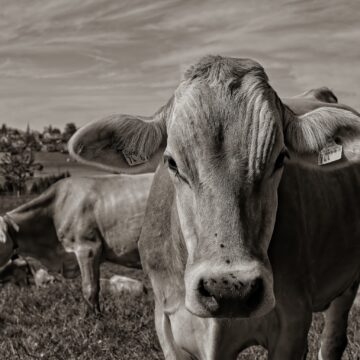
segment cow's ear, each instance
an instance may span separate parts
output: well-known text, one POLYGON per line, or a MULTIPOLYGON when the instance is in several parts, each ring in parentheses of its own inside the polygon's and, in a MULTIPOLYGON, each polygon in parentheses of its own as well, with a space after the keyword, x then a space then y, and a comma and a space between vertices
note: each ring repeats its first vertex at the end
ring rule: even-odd
POLYGON ((155 171, 166 145, 166 123, 163 117, 158 115, 151 118, 138 117, 127 115, 113 115, 101 120, 90 123, 79 129, 71 138, 68 145, 70 155, 79 162, 98 167, 111 172, 135 174, 155 171))
POLYGON ((341 167, 351 163, 360 163, 360 114, 346 106, 334 104, 332 107, 321 107, 300 116, 295 115, 286 107, 285 116, 284 133, 285 143, 289 150, 292 158, 306 164, 324 169, 331 169, 335 167, 341 167))

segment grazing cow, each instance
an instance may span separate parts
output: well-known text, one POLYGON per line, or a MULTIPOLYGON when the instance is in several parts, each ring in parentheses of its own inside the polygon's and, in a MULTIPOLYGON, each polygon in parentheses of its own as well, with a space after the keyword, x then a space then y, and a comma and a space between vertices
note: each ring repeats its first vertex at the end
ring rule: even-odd
POLYGON ((251 344, 259 344, 268 349, 270 360, 293 360, 305 358, 312 312, 326 310, 326 322, 319 358, 339 360, 346 344, 347 315, 355 295, 360 273, 360 230, 359 181, 360 115, 345 105, 306 101, 293 111, 281 101, 270 85, 263 68, 252 60, 210 56, 205 58, 189 69, 170 101, 151 118, 124 115, 114 116, 84 126, 72 138, 69 145, 72 156, 102 167, 135 174, 154 168, 163 155, 164 161, 158 168, 151 189, 139 245, 142 263, 151 280, 155 295, 156 328, 166 359, 235 359, 242 350, 251 344))
POLYGON ((99 269, 101 261, 109 261, 130 267, 141 268, 137 245, 143 221, 146 203, 153 175, 143 175, 135 178, 128 176, 110 175, 106 176, 75 178, 69 178, 58 182, 37 198, 7 213, 4 217, 0 217, 0 265, 6 264, 16 248, 19 254, 32 257, 38 260, 50 270, 61 273, 66 277, 70 278, 78 275, 80 266, 82 280, 82 288, 84 299, 91 310, 99 311, 98 297, 99 291, 99 269))

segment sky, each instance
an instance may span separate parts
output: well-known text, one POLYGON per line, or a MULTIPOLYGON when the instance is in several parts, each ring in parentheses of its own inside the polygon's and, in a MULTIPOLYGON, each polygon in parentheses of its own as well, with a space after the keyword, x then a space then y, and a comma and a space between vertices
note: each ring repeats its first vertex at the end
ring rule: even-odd
POLYGON ((292 96, 314 87, 329 86, 342 102, 360 109, 360 27, 359 23, 360 1, 356 0, 256 0, 76 0, 0 0, 0 122, 24 129, 29 124, 31 128, 39 130, 50 124, 62 128, 69 122, 75 122, 78 126, 114 113, 150 115, 166 102, 180 81, 184 70, 203 55, 214 54, 254 59, 262 64, 269 76, 271 84, 280 96, 292 96))

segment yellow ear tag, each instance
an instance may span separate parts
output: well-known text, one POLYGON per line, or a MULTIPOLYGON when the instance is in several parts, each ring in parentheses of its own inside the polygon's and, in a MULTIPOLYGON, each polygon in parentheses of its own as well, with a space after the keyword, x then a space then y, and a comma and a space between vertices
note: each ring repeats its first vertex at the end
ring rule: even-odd
POLYGON ((122 150, 123 155, 129 166, 134 166, 142 164, 147 162, 148 160, 148 158, 132 152, 130 152, 126 150, 122 150))
POLYGON ((318 161, 318 165, 324 165, 340 160, 342 157, 343 149, 342 145, 339 145, 334 143, 324 148, 319 152, 318 161))

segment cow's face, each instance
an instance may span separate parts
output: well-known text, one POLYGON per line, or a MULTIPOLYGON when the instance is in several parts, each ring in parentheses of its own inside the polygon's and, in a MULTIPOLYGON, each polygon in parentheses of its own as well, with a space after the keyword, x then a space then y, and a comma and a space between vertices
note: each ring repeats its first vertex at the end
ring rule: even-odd
POLYGON ((145 172, 155 168, 159 160, 163 156, 175 189, 175 201, 180 229, 188 254, 185 272, 186 305, 189 311, 202 317, 261 316, 274 307, 273 279, 267 251, 274 227, 277 208, 277 191, 281 177, 284 161, 288 154, 317 168, 317 153, 329 142, 335 139, 343 143, 343 164, 353 161, 359 161, 359 155, 352 150, 359 145, 360 123, 358 113, 338 106, 320 108, 298 117, 284 106, 268 83, 263 68, 254 61, 209 56, 190 69, 170 102, 150 119, 123 115, 110 117, 88 125, 78 131, 69 144, 70 153, 82 162, 94 163, 103 168, 131 173, 145 172))
POLYGON ((248 70, 234 78, 228 73, 224 82, 217 81, 208 74, 206 80, 190 74, 176 91, 173 107, 167 122, 167 146, 163 155, 176 190, 176 203, 182 234, 187 248, 188 256, 185 275, 186 305, 189 310, 198 316, 247 316, 264 314, 274 306, 273 283, 267 251, 273 230, 277 208, 277 191, 287 150, 284 144, 282 129, 282 113, 277 105, 277 96, 267 84, 263 70, 253 62, 253 70, 248 70))

